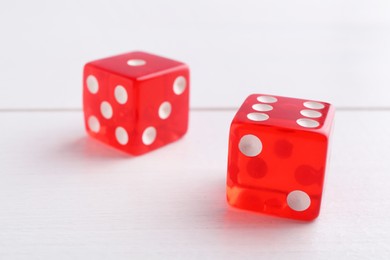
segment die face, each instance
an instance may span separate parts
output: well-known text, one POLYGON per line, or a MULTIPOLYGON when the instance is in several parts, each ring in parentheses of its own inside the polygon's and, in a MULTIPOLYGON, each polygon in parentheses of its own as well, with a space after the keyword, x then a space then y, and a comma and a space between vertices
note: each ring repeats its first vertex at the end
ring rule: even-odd
POLYGON ((299 126, 296 121, 302 116, 300 112, 303 100, 287 100, 290 98, 277 97, 278 102, 284 104, 273 103, 272 108, 268 106, 258 106, 266 111, 260 111, 267 116, 248 117, 247 115, 253 113, 253 105, 260 104, 270 104, 257 101, 259 95, 251 95, 244 103, 233 120, 230 131, 228 167, 227 194, 228 201, 231 205, 241 208, 294 219, 309 220, 316 218, 319 214, 327 157, 328 141, 333 113, 333 108, 328 104, 317 128, 307 128, 299 126), (283 109, 286 109, 286 114, 283 114, 283 109))
POLYGON ((248 125, 241 123, 231 125, 229 150, 228 185, 228 198, 230 203, 237 207, 250 209, 261 212, 290 218, 310 220, 318 216, 320 207, 326 163, 327 146, 327 140, 325 136, 309 132, 289 131, 277 128, 272 128, 256 125, 248 125), (304 211, 296 211, 287 204, 287 195, 294 191, 302 191, 310 197, 310 206, 304 211), (249 193, 251 200, 246 201, 249 193))
POLYGON ((160 74, 164 74, 168 73, 173 70, 184 65, 183 63, 176 61, 163 57, 151 54, 137 51, 138 52, 132 52, 110 57, 94 61, 89 63, 102 70, 111 72, 111 73, 123 76, 123 77, 135 80, 142 80, 147 78, 151 78, 155 77, 160 74))
MULTIPOLYGON (((84 69, 83 105, 85 124, 86 129, 89 135, 101 141, 118 149, 124 150, 121 143, 125 143, 126 135, 125 133, 120 144, 116 137, 116 129, 119 127, 125 129, 129 136, 133 132, 137 121, 135 101, 135 93, 134 82, 131 80, 98 68, 92 65, 86 65, 84 69)), ((127 151, 132 153, 132 150, 127 151)))
POLYGON ((239 122, 251 124, 257 124, 272 127, 278 127, 290 130, 302 130, 321 133, 325 135, 329 135, 329 129, 331 126, 333 119, 334 109, 329 103, 323 102, 300 99, 277 96, 264 95, 260 94, 253 94, 246 99, 233 120, 235 122, 239 122))
POLYGON ((112 57, 89 63, 84 68, 84 81, 83 100, 86 130, 91 136, 125 152, 135 155, 139 155, 151 151, 178 139, 186 133, 188 125, 189 99, 189 69, 185 64, 145 53, 137 52, 112 57), (127 65, 128 60, 134 62, 134 66, 127 65))
POLYGON ((156 149, 166 144, 177 140, 187 132, 188 126, 189 100, 189 71, 187 67, 182 66, 169 73, 161 75, 157 77, 135 82, 137 93, 137 123, 135 129, 133 144, 137 152, 141 154, 148 151, 156 149), (180 91, 177 90, 177 82, 181 81, 180 91))

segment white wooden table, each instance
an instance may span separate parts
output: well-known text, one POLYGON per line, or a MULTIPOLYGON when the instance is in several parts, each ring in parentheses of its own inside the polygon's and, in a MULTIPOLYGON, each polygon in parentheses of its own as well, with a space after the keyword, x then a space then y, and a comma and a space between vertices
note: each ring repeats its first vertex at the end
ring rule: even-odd
POLYGON ((190 132, 182 140, 157 151, 138 157, 130 157, 87 137, 83 129, 82 111, 54 111, 0 111, 0 259, 132 259, 151 258, 202 259, 325 259, 356 258, 389 259, 390 255, 390 178, 389 143, 390 111, 341 110, 337 112, 333 143, 331 163, 327 177, 321 215, 316 221, 308 223, 288 220, 242 211, 229 207, 225 200, 225 186, 228 130, 234 111, 228 110, 211 111, 197 110, 191 112, 190 132))

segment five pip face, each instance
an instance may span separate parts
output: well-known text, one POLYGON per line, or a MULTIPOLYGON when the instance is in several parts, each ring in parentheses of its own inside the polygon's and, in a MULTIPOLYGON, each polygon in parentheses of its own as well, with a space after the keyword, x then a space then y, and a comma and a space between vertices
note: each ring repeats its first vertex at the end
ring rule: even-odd
MULTIPOLYGON (((238 208, 300 220, 312 220, 318 216, 321 202, 324 178, 328 154, 328 144, 333 122, 334 108, 330 104, 323 102, 257 94, 247 98, 232 121, 229 139, 227 189, 227 199, 229 204, 238 208)), ((87 63, 84 68, 83 85, 83 105, 86 130, 92 137, 118 149, 133 155, 140 155, 175 141, 185 134, 188 127, 189 105, 189 67, 183 63, 143 52, 132 52, 87 63)))
POLYGON ((176 141, 186 133, 188 126, 189 102, 189 68, 184 63, 142 52, 132 52, 87 63, 84 68, 83 104, 86 130, 92 137, 125 152, 134 155, 139 155, 156 149, 169 143, 176 141))

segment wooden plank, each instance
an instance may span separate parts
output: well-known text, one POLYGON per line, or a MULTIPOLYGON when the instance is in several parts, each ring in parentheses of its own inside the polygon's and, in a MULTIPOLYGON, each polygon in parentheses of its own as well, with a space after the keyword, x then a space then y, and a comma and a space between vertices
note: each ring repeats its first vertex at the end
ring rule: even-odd
POLYGON ((390 180, 389 143, 390 112, 338 112, 331 161, 320 218, 311 223, 296 222, 247 212, 230 208, 225 201, 225 183, 228 127, 234 111, 210 112, 191 112, 191 130, 184 139, 165 148, 140 157, 129 157, 85 136, 81 112, 52 112, 0 113, 0 208, 0 259, 133 259, 142 258, 215 259, 219 258, 234 259, 256 258, 273 259, 318 259, 365 258, 386 259, 390 258, 390 205, 388 184, 390 180))

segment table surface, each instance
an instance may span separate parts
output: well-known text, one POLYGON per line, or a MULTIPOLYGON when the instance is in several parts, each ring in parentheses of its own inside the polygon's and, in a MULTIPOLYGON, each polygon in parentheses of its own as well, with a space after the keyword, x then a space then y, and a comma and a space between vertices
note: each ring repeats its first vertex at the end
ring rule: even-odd
POLYGON ((390 109, 389 105, 390 65, 390 0, 271 1, 267 0, 213 1, 149 0, 22 1, 0 1, 0 259, 142 259, 146 258, 197 259, 390 259, 390 109), (236 109, 248 95, 254 93, 277 95, 330 102, 337 107, 336 120, 329 171, 327 175, 320 218, 310 223, 289 220, 238 210, 227 205, 225 197, 228 134, 230 122, 236 109), (81 106, 82 71, 85 62, 134 50, 142 50, 185 62, 191 69, 191 108, 189 133, 180 141, 139 157, 131 157, 87 137, 83 125, 81 106))
POLYGON ((81 110, 0 111, 0 259, 137 259, 141 258, 236 259, 254 258, 259 259, 351 259, 355 258, 390 259, 390 176, 389 145, 390 109, 361 110, 357 109, 337 110, 330 166, 327 175, 321 215, 317 220, 307 223, 256 214, 232 208, 225 202, 225 191, 227 148, 229 124, 234 114, 234 110, 191 110, 190 130, 182 140, 141 157, 130 157, 87 137, 83 127, 81 110))

